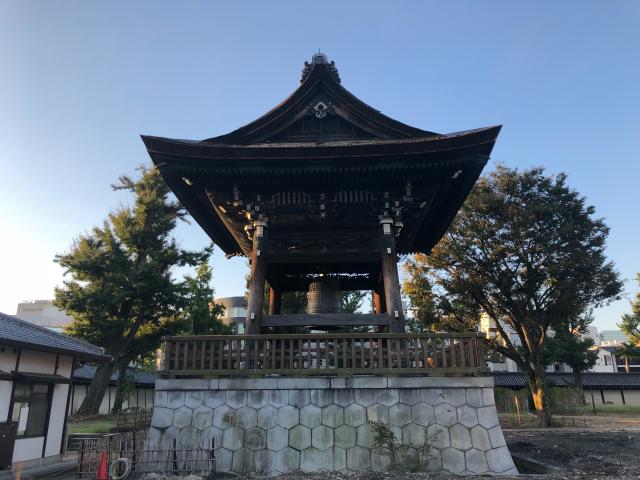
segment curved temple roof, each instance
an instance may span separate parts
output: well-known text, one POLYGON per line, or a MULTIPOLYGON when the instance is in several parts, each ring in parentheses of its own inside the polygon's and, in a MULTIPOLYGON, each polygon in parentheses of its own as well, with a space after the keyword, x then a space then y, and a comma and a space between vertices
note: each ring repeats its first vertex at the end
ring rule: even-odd
MULTIPOLYGON (((249 245, 243 231, 247 225, 248 212, 235 208, 241 191, 242 200, 251 203, 246 192, 259 195, 276 193, 280 190, 302 189, 310 194, 333 188, 334 193, 349 188, 360 188, 378 192, 380 209, 386 204, 381 195, 406 200, 409 196, 415 201, 422 195, 419 208, 408 205, 402 221, 413 224, 398 237, 398 253, 428 252, 442 236, 486 164, 500 130, 500 125, 443 135, 413 127, 387 117, 354 96, 343 87, 334 62, 330 62, 323 53, 314 54, 312 63, 305 62, 300 85, 287 99, 254 121, 229 133, 199 141, 143 136, 143 140, 152 159, 171 188, 200 225, 227 254, 248 254, 249 245), (401 193, 411 181, 415 195, 401 193)), ((377 223, 377 214, 370 218, 377 223)))

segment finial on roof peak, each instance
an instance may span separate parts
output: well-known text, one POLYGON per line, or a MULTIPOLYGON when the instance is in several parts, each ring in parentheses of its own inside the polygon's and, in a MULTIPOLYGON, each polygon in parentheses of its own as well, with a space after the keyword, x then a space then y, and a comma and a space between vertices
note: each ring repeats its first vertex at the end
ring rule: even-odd
POLYGON ((340 83, 340 78, 334 61, 329 62, 326 54, 322 53, 319 48, 318 52, 313 54, 311 63, 305 61, 300 82, 303 83, 309 76, 316 65, 326 65, 326 67, 337 82, 340 83))

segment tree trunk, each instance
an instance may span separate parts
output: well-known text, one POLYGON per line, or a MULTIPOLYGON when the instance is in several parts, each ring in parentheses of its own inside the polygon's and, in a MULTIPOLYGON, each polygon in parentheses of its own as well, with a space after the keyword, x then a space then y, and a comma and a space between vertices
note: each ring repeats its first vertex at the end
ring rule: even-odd
POLYGON ((88 388, 84 399, 80 407, 77 412, 77 415, 83 416, 90 415, 95 415, 99 413, 99 409, 106 391, 108 387, 113 368, 113 363, 109 361, 98 364, 95 374, 88 388))
POLYGON ((539 420, 541 426, 548 427, 552 426, 552 418, 548 402, 547 395, 546 377, 543 365, 538 362, 537 364, 533 365, 528 374, 529 385, 534 404, 539 420))
POLYGON ((583 380, 582 372, 574 368, 573 367, 574 383, 579 396, 580 404, 581 408, 585 403, 584 397, 583 380))
POLYGON ((629 357, 625 357, 625 371, 626 373, 630 373, 629 362, 629 357))
POLYGON ((117 363, 118 374, 118 378, 117 382, 116 393, 113 404, 111 413, 115 414, 121 411, 126 391, 128 379, 127 376, 128 359, 124 359, 117 363))

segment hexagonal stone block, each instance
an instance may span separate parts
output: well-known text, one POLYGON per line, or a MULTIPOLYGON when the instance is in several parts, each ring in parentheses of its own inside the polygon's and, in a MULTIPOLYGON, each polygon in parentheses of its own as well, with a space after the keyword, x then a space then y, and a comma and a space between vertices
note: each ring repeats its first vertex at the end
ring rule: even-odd
POLYGON ((289 439, 289 434, 288 430, 280 426, 276 426, 267 431, 267 448, 273 451, 277 451, 287 446, 289 439))
POLYGON ((356 441, 357 445, 368 448, 373 448, 374 443, 375 439, 375 435, 373 430, 369 424, 365 424, 356 428, 356 441))
POLYGON ((333 429, 324 425, 316 427, 312 430, 312 446, 321 450, 329 448, 333 445, 333 429))
POLYGON ((180 428, 173 426, 169 426, 171 427, 166 428, 163 433, 159 443, 159 449, 168 449, 174 447, 173 442, 179 438, 180 432, 180 428))
POLYGON ((428 426, 435 422, 435 416, 434 409, 431 405, 421 402, 411 407, 411 417, 413 422, 423 426, 428 426))
POLYGON ((191 424, 193 412, 192 409, 184 406, 175 410, 174 414, 173 425, 179 428, 185 427, 191 424))
POLYGON ((502 473, 514 468, 514 465, 509 451, 506 445, 489 451, 485 453, 489 468, 492 473, 502 473))
MULTIPOLYGON (((283 473, 287 473, 298 470, 300 467, 300 453, 296 450, 292 448, 284 448, 275 454, 276 459, 276 470, 283 473)), ((271 455, 274 455, 274 453, 271 452, 271 455)))
POLYGON ((268 430, 277 424, 277 409, 271 405, 267 405, 262 407, 258 410, 257 417, 257 425, 261 428, 268 430))
POLYGON ((465 458, 463 452, 460 451, 454 448, 449 447, 441 451, 442 463, 443 469, 451 473, 457 474, 461 473, 466 470, 465 458))
POLYGON ((242 428, 248 429, 257 426, 257 410, 251 407, 246 406, 239 408, 236 412, 236 425, 242 428))
POLYGON ((339 389, 335 390, 334 397, 334 403, 340 406, 345 407, 351 404, 355 401, 355 397, 353 389, 339 389))
POLYGON ((334 471, 345 471, 347 467, 346 466, 346 450, 342 448, 338 447, 333 447, 334 465, 334 471))
POLYGON ((176 409, 180 407, 185 405, 185 391, 169 391, 167 394, 167 401, 166 406, 169 408, 176 409))
POLYGON ((348 425, 341 425, 334 429, 334 444, 338 447, 345 449, 350 448, 356 445, 356 428, 352 426, 348 425))
POLYGON ((435 421, 439 424, 445 426, 451 426, 457 422, 457 413, 455 407, 448 404, 441 404, 434 407, 435 421))
POLYGON ((499 422, 496 409, 493 405, 488 407, 483 407, 477 409, 478 420, 479 424, 488 429, 492 428, 499 425, 499 422))
POLYGON ((466 427, 470 428, 478 424, 478 420, 477 416, 476 409, 467 405, 465 405, 457 408, 457 414, 458 422, 466 427))
POLYGON ((395 404, 399 402, 399 395, 397 389, 387 389, 383 390, 378 390, 378 403, 385 406, 390 406, 395 404))
POLYGON ((310 394, 309 390, 288 390, 288 403, 298 408, 301 408, 310 403, 310 394))
POLYGON ((288 445, 298 450, 303 450, 311 445, 311 429, 302 425, 297 425, 290 430, 289 429, 288 445))
POLYGON ((375 471, 386 471, 390 470, 392 461, 391 460, 391 456, 388 452, 375 449, 370 451, 371 453, 371 469, 375 471))
POLYGON ((200 430, 204 430, 212 426, 213 418, 213 411, 209 406, 201 405, 193 410, 192 423, 193 426, 200 430))
POLYGON ((254 427, 246 430, 245 434, 244 443, 245 447, 251 450, 260 450, 266 448, 266 432, 260 428, 254 427))
POLYGON ((344 411, 343 407, 333 404, 322 409, 322 423, 327 426, 334 427, 344 423, 344 411))
POLYGON ((311 395, 311 403, 322 408, 329 405, 333 403, 334 394, 332 390, 319 389, 311 390, 310 397, 311 395))
POLYGON ((250 390, 247 395, 247 406, 258 409, 262 408, 268 404, 267 392, 264 390, 250 390))
POLYGON ((416 389, 399 389, 399 401, 405 405, 412 406, 416 404, 421 401, 421 394, 420 390, 416 389))
POLYGON ((347 469, 358 471, 367 470, 371 468, 371 454, 369 449, 357 446, 347 450, 347 469))
POLYGON ((195 408, 203 404, 204 400, 204 391, 187 391, 185 397, 185 405, 191 408, 195 408))
POLYGON ((503 447, 506 443, 502 430, 500 426, 495 427, 488 430, 488 434, 490 439, 491 446, 494 448, 503 447))
POLYGON ((299 409, 295 407, 290 405, 286 405, 278 409, 277 419, 278 425, 286 428, 290 428, 299 423, 299 409))
POLYGON ((366 407, 373 405, 377 402, 377 390, 373 389, 357 389, 355 392, 355 402, 363 406, 366 407))
POLYGON ((300 409, 300 423, 310 428, 314 428, 322 424, 322 413, 321 408, 315 405, 309 404, 300 409))
POLYGON ((425 469, 428 472, 437 472, 442 470, 442 460, 441 451, 436 448, 430 448, 425 461, 426 462, 425 469))
POLYGON ((380 422, 388 424, 390 422, 389 413, 389 408, 385 406, 379 405, 375 405, 367 407, 367 421, 376 422, 380 421, 380 422))
POLYGON ((402 428, 402 445, 410 445, 414 447, 422 447, 425 443, 426 439, 425 434, 425 427, 412 423, 407 425, 402 428))
POLYGON ((231 427, 224 430, 223 435, 223 447, 233 451, 239 449, 243 446, 245 430, 237 427, 231 427))
POLYGON ((443 393, 444 397, 444 401, 449 404, 456 407, 466 404, 466 396, 464 388, 446 388, 443 393))
POLYGON ((410 423, 412 418, 411 413, 411 407, 401 403, 397 403, 389 408, 390 423, 401 427, 410 423))
POLYGON ((288 391, 284 390, 270 390, 268 394, 268 402, 273 406, 278 408, 287 405, 288 401, 288 391))
POLYGON ((314 447, 310 447, 302 451, 300 464, 300 468, 304 471, 310 472, 313 471, 322 471, 333 470, 333 449, 320 450, 314 447))
POLYGON ((190 425, 189 426, 182 428, 180 432, 178 442, 179 448, 189 448, 197 444, 199 440, 201 435, 201 431, 190 425))
POLYGON ((158 428, 165 428, 170 426, 173 424, 174 414, 174 410, 169 408, 155 407, 153 413, 151 425, 158 428))
POLYGON ((154 407, 165 407, 167 402, 167 392, 165 391, 157 391, 155 392, 154 401, 154 407))
POLYGON ((487 473, 489 469, 484 452, 477 449, 471 449, 465 453, 466 469, 476 474, 480 474, 487 473))
POLYGON ((225 403, 232 408, 237 409, 246 405, 247 399, 247 392, 243 390, 227 390, 225 397, 225 403))
POLYGON ((344 408, 344 423, 356 427, 366 423, 367 416, 365 407, 357 403, 353 403, 344 408))
POLYGON ((217 427, 222 429, 230 427, 235 425, 236 421, 235 410, 226 405, 222 405, 214 409, 213 420, 213 425, 217 427))
POLYGON ((494 390, 493 388, 483 388, 482 390, 483 406, 490 406, 495 405, 495 401, 494 390))
POLYGON ((270 475, 277 470, 277 457, 276 453, 269 450, 264 449, 262 450, 255 451, 255 455, 254 459, 255 465, 255 474, 258 476, 265 476, 270 475))
POLYGON ((223 448, 215 448, 215 465, 216 471, 221 472, 231 472, 233 467, 232 465, 233 456, 233 452, 227 449, 223 448))
POLYGON ((442 449, 450 446, 450 440, 448 428, 438 424, 435 424, 428 427, 429 443, 434 447, 442 449))
POLYGON ((477 449, 484 451, 492 448, 488 432, 485 428, 479 425, 474 426, 470 431, 471 436, 472 446, 477 449))
POLYGON ((243 475, 250 474, 255 472, 255 456, 254 452, 248 449, 244 448, 233 452, 233 460, 232 467, 234 472, 238 474, 243 475))
POLYGON ((444 393, 442 389, 436 388, 430 388, 426 389, 421 389, 421 393, 422 401, 430 405, 435 406, 444 403, 444 393))
POLYGON ((466 388, 466 396, 467 402, 466 402, 469 406, 478 408, 483 406, 482 389, 480 388, 466 388))
POLYGON ((202 432, 199 444, 199 448, 212 448, 216 449, 222 446, 223 430, 216 427, 210 427, 202 432))
POLYGON ((470 433, 468 428, 460 424, 456 424, 449 428, 451 446, 460 450, 464 451, 470 449, 472 446, 470 433))
POLYGON ((225 395, 225 391, 214 390, 210 390, 205 392, 204 397, 204 404, 212 408, 216 408, 224 403, 225 395))

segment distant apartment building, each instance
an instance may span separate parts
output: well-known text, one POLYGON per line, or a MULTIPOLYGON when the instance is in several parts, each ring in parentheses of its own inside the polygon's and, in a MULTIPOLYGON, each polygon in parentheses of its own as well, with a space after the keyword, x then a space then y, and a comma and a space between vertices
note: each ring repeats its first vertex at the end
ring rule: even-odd
POLYGON ((245 296, 236 296, 232 297, 214 298, 214 303, 221 304, 225 310, 224 316, 220 319, 224 323, 232 326, 237 334, 243 334, 245 330, 245 324, 247 312, 247 302, 245 296))
POLYGON ((66 327, 72 323, 72 318, 54 306, 52 300, 34 300, 32 301, 26 301, 18 304, 16 316, 30 323, 44 327, 57 332, 62 333, 66 327))

